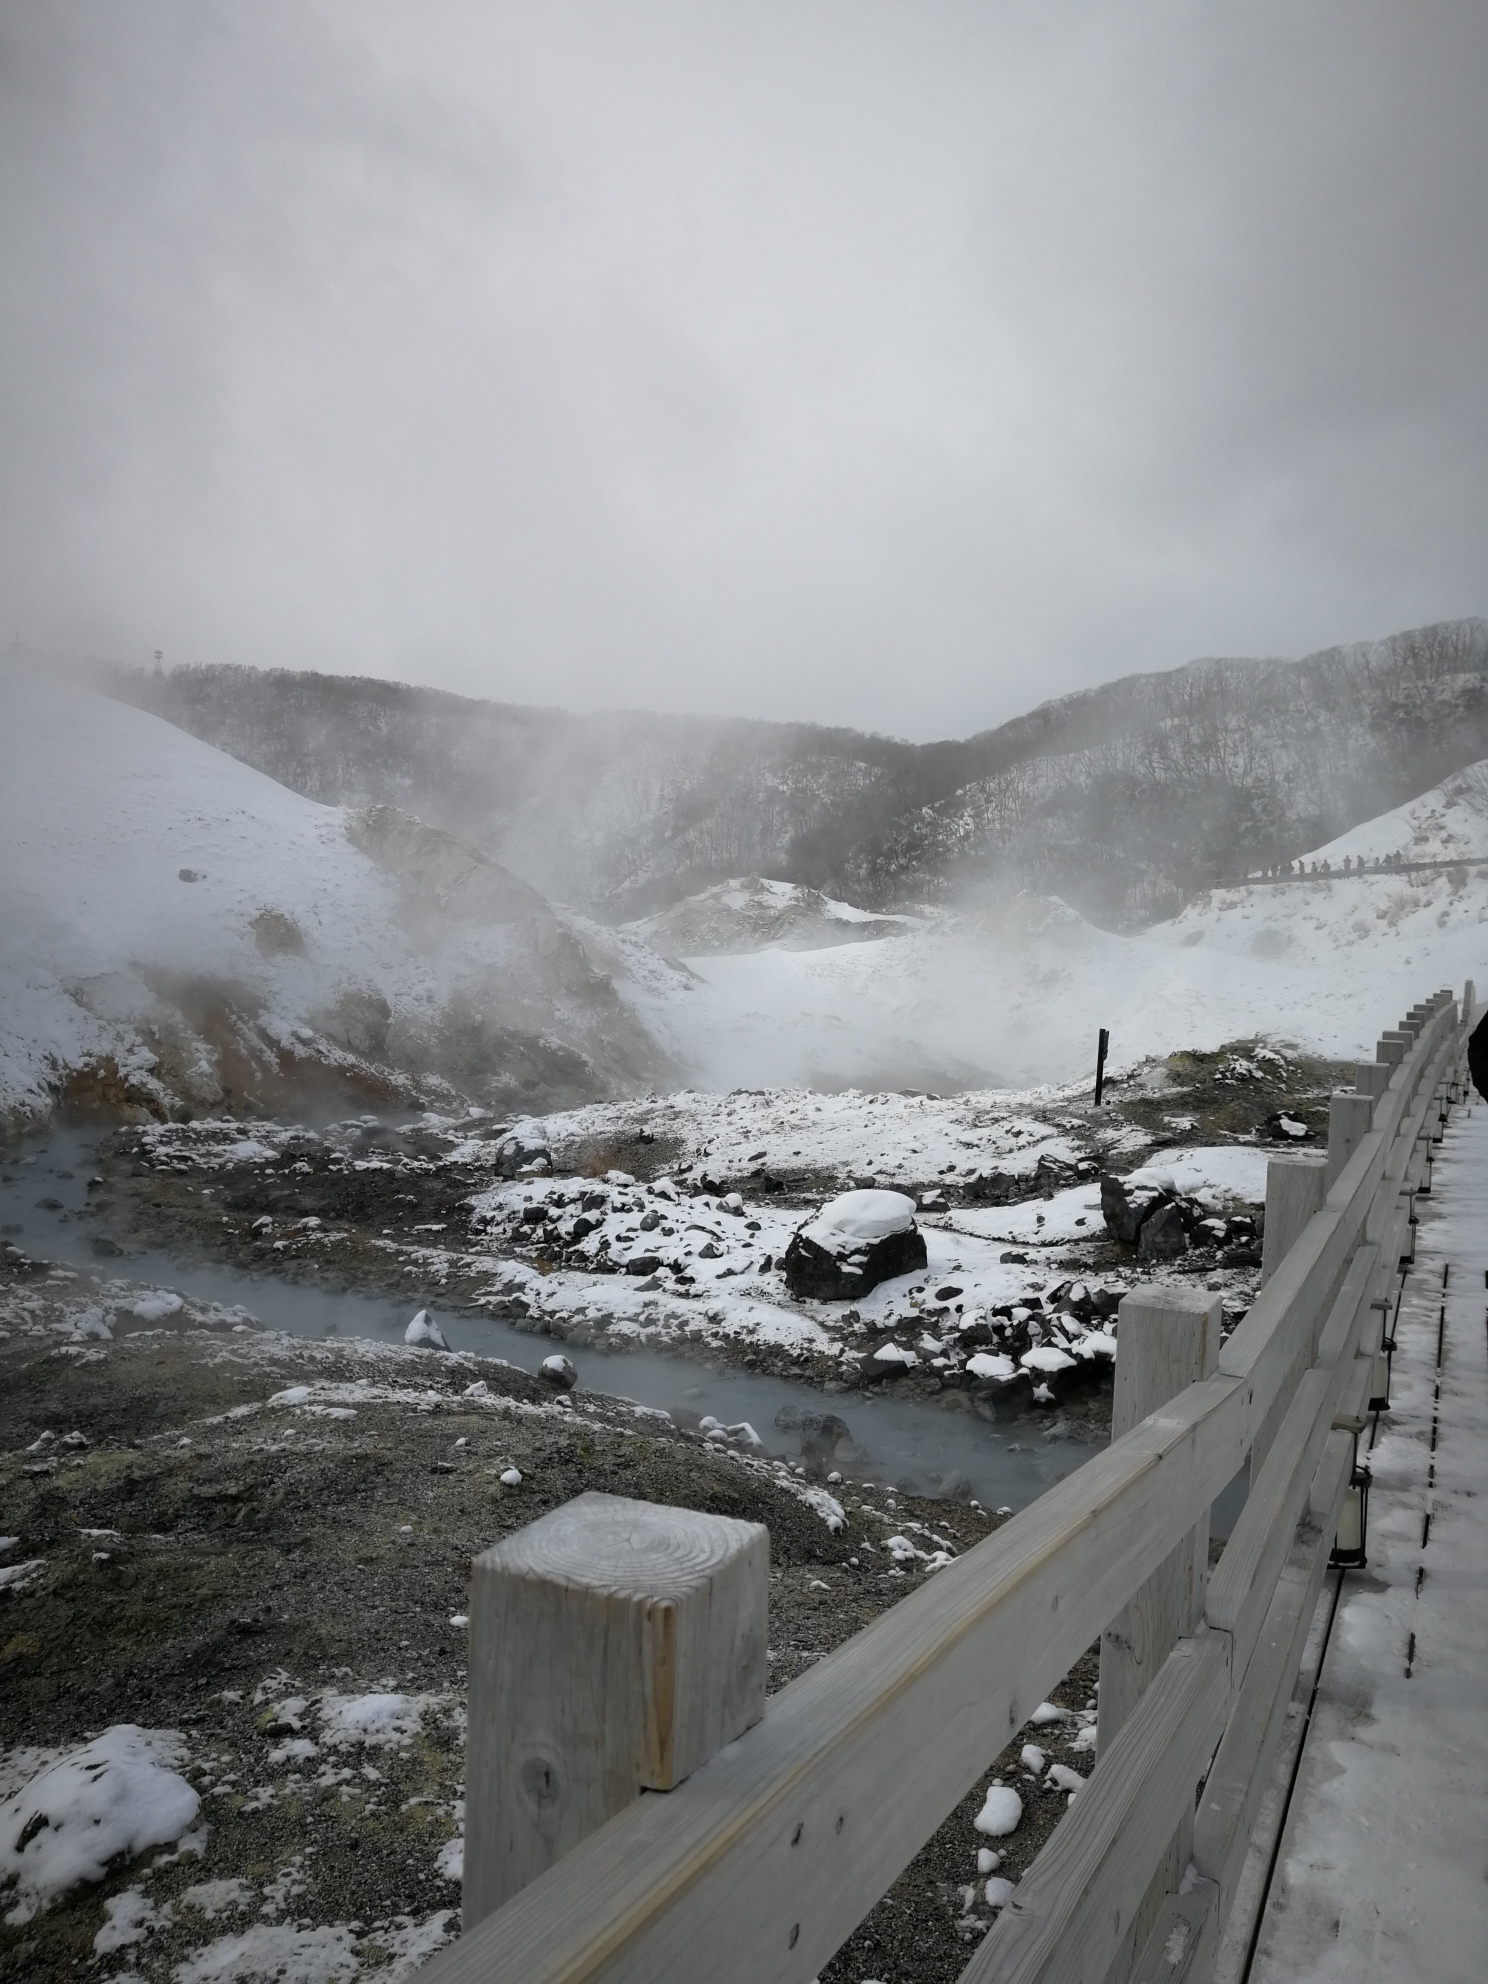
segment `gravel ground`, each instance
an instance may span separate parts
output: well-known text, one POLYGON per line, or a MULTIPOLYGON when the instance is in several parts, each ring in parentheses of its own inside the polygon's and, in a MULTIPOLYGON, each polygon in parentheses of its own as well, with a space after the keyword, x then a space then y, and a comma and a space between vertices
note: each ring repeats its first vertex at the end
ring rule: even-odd
MULTIPOLYGON (((148 1910, 95 1974, 162 1980, 202 1957, 246 1978, 253 1962, 332 1963, 392 1975, 456 1931, 459 1893, 447 1854, 461 1827, 465 1634, 460 1625, 470 1555, 572 1495, 591 1488, 746 1517, 767 1524, 771 1539, 770 1682, 779 1688, 933 1572, 894 1569, 881 1546, 890 1533, 966 1549, 998 1523, 976 1509, 841 1488, 847 1519, 836 1532, 801 1495, 805 1484, 585 1392, 562 1404, 534 1378, 489 1359, 294 1340, 255 1331, 157 1327, 104 1342, 58 1344, 55 1297, 31 1283, 4 1290, 0 1497, 14 1542, 2 1562, 40 1564, 31 1581, 0 1593, 0 1677, 6 1750, 58 1751, 120 1723, 181 1731, 206 1830, 198 1852, 149 1852, 0 1933, 0 1976, 69 1977, 109 1941, 109 1901, 141 1893, 148 1910), (373 1695, 404 1696, 406 1727, 392 1744, 337 1740, 337 1704, 373 1695)), ((978 1791, 955 1812, 822 1978, 953 1979, 990 1916, 976 1871, 978 1791)), ((1027 1780, 1016 1759, 1028 1731, 989 1770, 1021 1788, 1027 1812, 1000 1869, 1016 1879, 1054 1825, 1065 1800, 1027 1780)), ((1075 1709, 1091 1698, 1094 1669, 1085 1663, 1059 1695, 1075 1709)))

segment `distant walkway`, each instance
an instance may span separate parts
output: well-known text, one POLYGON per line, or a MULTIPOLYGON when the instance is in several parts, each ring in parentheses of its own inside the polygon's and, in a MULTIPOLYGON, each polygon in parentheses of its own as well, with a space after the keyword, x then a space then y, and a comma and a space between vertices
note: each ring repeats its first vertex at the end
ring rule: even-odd
POLYGON ((1217 883, 1214 887, 1231 888, 1371 879, 1394 875, 1405 876, 1459 869, 1488 867, 1488 855, 1470 855, 1458 857, 1424 860, 1397 858, 1369 863, 1351 861, 1347 869, 1340 863, 1321 868, 1316 864, 1298 863, 1279 872, 1256 872, 1235 880, 1217 883))
MULTIPOLYGON (((1426 1984, 1479 1984, 1488 1973, 1488 1106, 1475 1099, 1454 1109, 1435 1167, 1433 1197, 1421 1203, 1416 1264, 1406 1279, 1397 1332, 1391 1412, 1380 1419, 1373 1448, 1367 1570, 1345 1575, 1253 1965, 1251 1984, 1426 1984)), ((1330 1572, 1322 1617, 1337 1574, 1330 1572)))

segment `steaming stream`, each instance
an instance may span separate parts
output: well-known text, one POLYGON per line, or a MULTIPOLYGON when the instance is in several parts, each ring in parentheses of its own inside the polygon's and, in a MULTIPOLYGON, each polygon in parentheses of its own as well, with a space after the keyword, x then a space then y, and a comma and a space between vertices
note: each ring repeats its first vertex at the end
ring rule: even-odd
MULTIPOLYGON (((969 1493, 990 1507, 1022 1507, 1104 1445, 1061 1424, 1046 1430, 1025 1420, 997 1427, 969 1412, 947 1410, 922 1400, 852 1394, 826 1399, 817 1388, 776 1377, 711 1366, 676 1353, 641 1349, 616 1352, 564 1344, 584 1387, 667 1412, 684 1425, 707 1413, 728 1425, 749 1421, 772 1456, 798 1460, 801 1435, 776 1419, 799 1424, 799 1414, 833 1414, 847 1423, 852 1440, 840 1443, 831 1463, 848 1475, 922 1494, 969 1493)), ((335 1292, 155 1250, 99 1261, 87 1243, 107 1226, 94 1218, 79 1224, 98 1138, 87 1131, 61 1130, 14 1147, 0 1167, 0 1234, 35 1257, 146 1288, 165 1288, 228 1308, 240 1306, 262 1325, 302 1336, 400 1344, 414 1304, 407 1295, 335 1292)), ((530 1373, 555 1345, 500 1321, 427 1304, 451 1348, 504 1359, 530 1373)))

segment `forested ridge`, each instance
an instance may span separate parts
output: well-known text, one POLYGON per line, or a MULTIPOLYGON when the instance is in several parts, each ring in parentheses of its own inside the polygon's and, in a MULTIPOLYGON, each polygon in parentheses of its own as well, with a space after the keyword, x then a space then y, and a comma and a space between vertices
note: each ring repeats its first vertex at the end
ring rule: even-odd
POLYGON ((646 913, 728 876, 759 873, 809 884, 874 909, 1015 885, 1061 895, 1100 923, 1123 928, 1172 912, 1196 888, 1259 863, 1289 859, 1488 755, 1488 622, 1452 621, 1292 661, 1204 659, 1169 672, 1136 675, 1054 701, 972 738, 917 745, 848 729, 631 712, 587 714, 489 702, 368 678, 237 667, 184 667, 163 675, 113 669, 105 686, 309 796, 329 803, 394 804, 473 842, 549 895, 611 921, 646 913))

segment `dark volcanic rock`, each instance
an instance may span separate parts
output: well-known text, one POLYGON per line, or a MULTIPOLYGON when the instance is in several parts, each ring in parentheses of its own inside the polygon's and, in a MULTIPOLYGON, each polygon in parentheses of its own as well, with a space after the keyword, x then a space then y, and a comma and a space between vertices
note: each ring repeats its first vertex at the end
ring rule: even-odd
POLYGON ((1176 1202, 1168 1202, 1153 1210, 1142 1223, 1138 1245, 1139 1254, 1144 1258, 1171 1259, 1187 1253, 1190 1243, 1182 1209, 1176 1202))
POLYGON ((882 1281, 922 1269, 927 1265, 926 1241, 916 1225, 904 1230, 857 1243, 850 1252, 829 1249, 808 1238, 803 1230, 794 1235, 782 1260, 786 1283, 792 1294, 830 1301, 858 1298, 882 1281))
POLYGON ((1149 1184, 1129 1185, 1127 1181, 1113 1175, 1106 1175, 1100 1181, 1102 1214, 1105 1225, 1113 1237, 1127 1244, 1137 1243, 1143 1223, 1167 1196, 1156 1186, 1149 1184))

